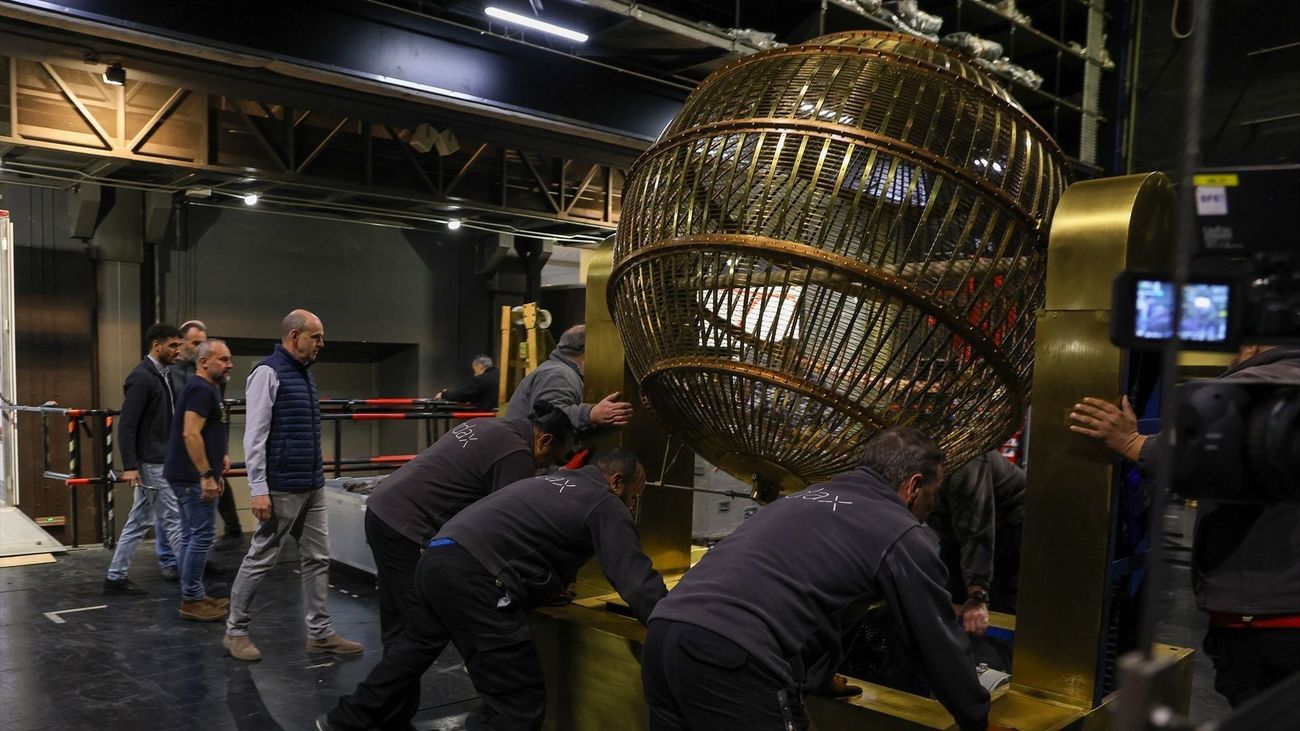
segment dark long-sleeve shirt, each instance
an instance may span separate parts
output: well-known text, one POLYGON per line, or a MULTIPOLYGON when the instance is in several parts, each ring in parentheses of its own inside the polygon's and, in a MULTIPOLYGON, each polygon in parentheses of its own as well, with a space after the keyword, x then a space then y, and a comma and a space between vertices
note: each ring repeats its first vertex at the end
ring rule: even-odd
POLYGON ((173 415, 174 399, 170 392, 169 384, 160 364, 151 357, 146 357, 128 375, 124 383, 124 400, 117 419, 118 439, 123 468, 127 470, 138 470, 141 463, 162 464, 165 460, 173 415))
POLYGON ((987 589, 993 576, 997 527, 1023 523, 1025 471, 1008 461, 998 451, 991 451, 973 459, 950 475, 940 489, 934 510, 928 521, 943 543, 951 541, 959 547, 963 586, 980 585, 987 589))
POLYGON ((873 470, 861 468, 765 506, 703 558, 659 605, 652 618, 690 623, 720 634, 748 650, 753 657, 792 681, 813 688, 838 661, 842 633, 866 604, 885 598, 917 659, 917 665, 938 698, 963 727, 980 728, 987 716, 990 698, 977 679, 967 637, 952 608, 945 586, 946 576, 933 532, 919 523, 899 497, 873 470))
POLYGON ((607 479, 597 467, 589 466, 516 482, 471 505, 445 524, 437 537, 453 539, 527 605, 532 606, 558 595, 576 578, 578 570, 594 555, 598 556, 605 575, 641 622, 647 622, 657 602, 666 594, 665 585, 641 547, 633 518, 626 505, 609 490, 607 479))
MULTIPOLYGON (((495 367, 490 367, 480 374, 475 375, 468 381, 456 388, 446 390, 443 394, 443 398, 450 401, 472 404, 477 410, 492 410, 497 408, 499 395, 499 370, 495 367)), ((516 416, 527 417, 528 413, 516 416)))
POLYGON ((505 419, 484 418, 467 421, 455 427, 416 457, 381 482, 367 499, 367 508, 393 530, 422 545, 435 535, 447 520, 475 501, 500 488, 536 474, 536 464, 533 453, 533 426, 527 419, 505 419))

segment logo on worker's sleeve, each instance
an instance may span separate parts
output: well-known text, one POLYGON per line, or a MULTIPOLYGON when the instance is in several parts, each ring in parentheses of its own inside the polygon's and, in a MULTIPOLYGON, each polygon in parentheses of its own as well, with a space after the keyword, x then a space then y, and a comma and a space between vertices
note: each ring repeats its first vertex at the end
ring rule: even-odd
POLYGON ((461 444, 463 448, 467 446, 469 442, 478 440, 473 428, 469 423, 463 423, 452 429, 450 432, 461 444))

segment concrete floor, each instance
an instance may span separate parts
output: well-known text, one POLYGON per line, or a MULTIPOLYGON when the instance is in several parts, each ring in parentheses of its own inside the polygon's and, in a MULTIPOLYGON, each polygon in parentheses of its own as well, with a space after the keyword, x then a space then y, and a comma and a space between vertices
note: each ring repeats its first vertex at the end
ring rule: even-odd
MULTIPOLYGON (((251 633, 264 658, 251 664, 230 659, 221 644, 225 624, 188 622, 178 619, 179 588, 162 580, 150 543, 143 544, 133 562, 130 578, 150 592, 141 598, 102 596, 101 585, 112 553, 99 548, 72 551, 52 564, 0 569, 0 728, 10 731, 45 729, 232 729, 264 731, 313 728, 313 719, 354 688, 381 656, 377 603, 372 578, 345 568, 332 571, 329 607, 337 630, 344 636, 365 643, 366 653, 356 658, 307 655, 296 547, 290 540, 273 572, 264 580, 254 605, 251 633), (44 613, 103 606, 56 616, 64 623, 53 622, 44 613)), ((477 696, 453 647, 425 677, 417 729, 463 730, 467 713, 477 707, 477 696)), ((232 570, 218 580, 231 581, 242 552, 219 552, 216 561, 232 570)))
MULTIPOLYGON (((256 599, 252 636, 264 655, 260 663, 246 664, 229 658, 220 644, 225 623, 202 624, 179 620, 177 585, 163 582, 147 542, 136 555, 130 576, 151 593, 141 598, 104 597, 99 591, 111 553, 99 548, 72 551, 52 564, 0 569, 0 726, 7 731, 92 728, 209 729, 273 730, 311 728, 314 716, 331 708, 339 695, 349 693, 380 657, 377 602, 371 578, 343 567, 333 570, 330 609, 339 633, 364 643, 368 651, 357 659, 310 656, 304 652, 305 633, 295 545, 289 542, 256 599), (55 616, 65 621, 55 623, 44 613, 103 606, 55 616)), ((467 714, 477 707, 477 698, 454 648, 450 648, 424 679, 421 710, 415 728, 451 731, 465 728, 467 714)), ((1176 552, 1161 577, 1159 640, 1199 649, 1206 622, 1193 605, 1187 573, 1176 552)), ((1198 651, 1195 661, 1192 718, 1199 722, 1225 717, 1229 707, 1214 691, 1211 663, 1198 651)), ((215 560, 233 570, 222 579, 229 582, 241 553, 219 552, 215 560)))

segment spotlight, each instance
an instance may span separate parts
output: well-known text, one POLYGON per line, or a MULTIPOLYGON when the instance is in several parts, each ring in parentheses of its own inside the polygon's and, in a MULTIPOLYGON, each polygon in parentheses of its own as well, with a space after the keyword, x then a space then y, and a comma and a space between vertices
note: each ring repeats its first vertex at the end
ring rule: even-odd
POLYGON ((109 85, 118 86, 124 86, 126 79, 126 71, 120 62, 115 62, 104 70, 102 77, 104 83, 109 85))
POLYGON ((251 193, 243 196, 243 202, 249 206, 253 206, 257 204, 259 200, 259 195, 255 193, 251 193))
POLYGON ((448 220, 446 224, 448 229, 453 230, 457 230, 461 227, 462 223, 460 219, 453 218, 448 220))

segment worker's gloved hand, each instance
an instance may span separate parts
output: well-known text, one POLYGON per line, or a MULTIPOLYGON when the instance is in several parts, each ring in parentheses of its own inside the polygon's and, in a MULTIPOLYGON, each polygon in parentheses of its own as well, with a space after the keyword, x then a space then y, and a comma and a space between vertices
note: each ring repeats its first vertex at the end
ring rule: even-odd
POLYGON ((1122 397, 1120 406, 1098 398, 1087 397, 1075 405, 1069 416, 1072 422, 1070 430, 1099 440, 1110 450, 1132 461, 1136 461, 1145 439, 1137 430, 1137 421, 1136 416, 1126 397, 1122 397))
POLYGON ((633 412, 632 404, 620 400, 621 392, 613 392, 592 407, 590 414, 590 422, 596 426, 622 426, 629 422, 633 412))

